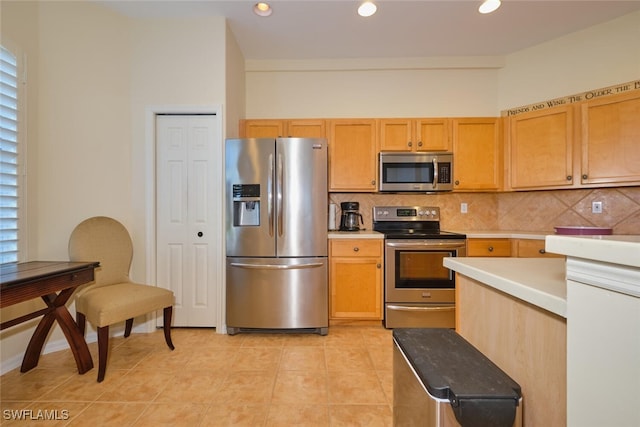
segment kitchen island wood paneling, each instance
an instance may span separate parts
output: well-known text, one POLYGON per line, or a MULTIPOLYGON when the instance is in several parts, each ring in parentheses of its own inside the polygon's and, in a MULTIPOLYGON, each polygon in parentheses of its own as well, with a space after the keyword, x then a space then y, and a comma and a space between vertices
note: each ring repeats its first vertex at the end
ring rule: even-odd
POLYGON ((493 361, 522 387, 524 419, 523 425, 539 426, 566 425, 566 313, 566 288, 564 278, 564 263, 562 259, 516 258, 505 259, 487 258, 445 259, 445 266, 456 270, 456 331, 493 361))

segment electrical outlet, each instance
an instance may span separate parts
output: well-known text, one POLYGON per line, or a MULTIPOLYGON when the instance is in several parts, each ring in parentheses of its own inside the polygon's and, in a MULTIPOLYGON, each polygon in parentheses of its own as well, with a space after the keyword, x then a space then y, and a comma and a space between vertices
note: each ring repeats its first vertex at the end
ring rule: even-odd
POLYGON ((597 214, 599 214, 603 212, 603 206, 602 202, 592 202, 592 213, 597 214))
POLYGON ((467 203, 461 203, 460 208, 460 212, 466 214, 468 211, 468 207, 467 203))

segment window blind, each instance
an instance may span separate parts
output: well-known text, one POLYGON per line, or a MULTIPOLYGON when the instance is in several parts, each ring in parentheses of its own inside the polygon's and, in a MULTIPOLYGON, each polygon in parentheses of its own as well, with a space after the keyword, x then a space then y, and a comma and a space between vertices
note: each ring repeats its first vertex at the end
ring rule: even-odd
POLYGON ((5 48, 0 46, 0 263, 18 262, 18 217, 19 213, 18 164, 19 160, 18 145, 18 98, 17 57, 5 48))

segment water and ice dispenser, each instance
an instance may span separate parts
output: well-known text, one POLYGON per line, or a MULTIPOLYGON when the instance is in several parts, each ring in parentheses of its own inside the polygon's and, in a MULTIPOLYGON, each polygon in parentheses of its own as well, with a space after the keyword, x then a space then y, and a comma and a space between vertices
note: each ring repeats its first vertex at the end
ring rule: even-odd
POLYGON ((233 184, 233 225, 237 227, 248 226, 260 226, 260 184, 233 184))

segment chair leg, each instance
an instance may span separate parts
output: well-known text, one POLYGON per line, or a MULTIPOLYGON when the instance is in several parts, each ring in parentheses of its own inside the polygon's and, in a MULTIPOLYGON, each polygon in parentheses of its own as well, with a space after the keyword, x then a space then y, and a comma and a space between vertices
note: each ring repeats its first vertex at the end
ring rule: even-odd
POLYGON ((97 382, 102 382, 105 376, 108 353, 109 339, 109 325, 104 327, 98 327, 98 338, 99 360, 99 366, 97 382))
POLYGON ((132 318, 126 320, 125 327, 124 337, 126 338, 130 336, 132 329, 134 319, 132 318))
POLYGON ((76 324, 77 324, 81 334, 84 338, 84 336, 86 325, 86 319, 85 315, 79 312, 76 312, 76 324))
POLYGON ((174 346, 171 339, 171 328, 172 310, 172 306, 163 308, 163 325, 165 340, 168 346, 172 350, 174 350, 174 346))

